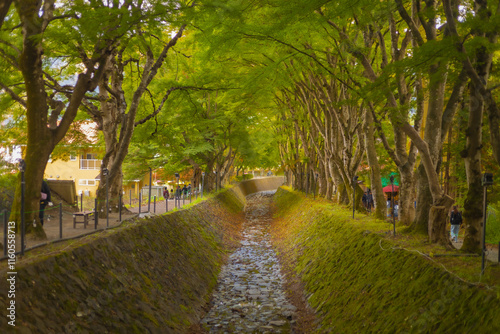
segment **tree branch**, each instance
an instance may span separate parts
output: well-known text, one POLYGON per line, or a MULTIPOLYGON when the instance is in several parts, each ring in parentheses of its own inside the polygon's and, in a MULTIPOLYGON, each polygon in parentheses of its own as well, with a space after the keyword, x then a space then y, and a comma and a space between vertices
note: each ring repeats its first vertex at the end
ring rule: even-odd
POLYGON ((11 96, 11 98, 19 103, 26 109, 27 107, 26 101, 24 100, 7 86, 0 82, 0 86, 5 92, 11 96))
POLYGON ((430 191, 433 198, 433 202, 436 203, 440 200, 443 194, 440 186, 439 179, 434 166, 429 150, 428 144, 422 139, 418 133, 408 122, 404 122, 401 127, 401 128, 415 144, 419 150, 420 155, 427 175, 429 186, 430 191))
MULTIPOLYGON (((402 0, 395 0, 399 14, 408 25, 413 35, 417 42, 418 46, 424 45, 424 41, 422 37, 415 21, 411 18, 406 10, 403 5, 402 0)), ((423 25, 426 22, 422 22, 423 25)))
POLYGON ((8 12, 13 1, 14 0, 2 0, 4 1, 0 1, 0 29, 8 12))
POLYGON ((378 119, 376 114, 372 103, 368 103, 369 109, 372 114, 373 119, 378 133, 384 147, 386 151, 398 167, 402 165, 401 161, 395 153, 395 152, 391 147, 388 141, 382 128, 380 120, 378 119))
MULTIPOLYGON (((483 100, 487 106, 490 130, 491 143, 495 160, 500 164, 500 111, 490 89, 487 88, 486 83, 479 75, 475 69, 466 51, 463 43, 456 42, 456 48, 463 56, 463 66, 468 75, 480 93, 483 100)), ((454 37, 458 39, 459 37, 453 12, 450 0, 443 0, 443 5, 447 20, 449 32, 454 37)), ((489 35, 490 43, 496 41, 498 33, 496 32, 490 36, 489 35)), ((496 15, 499 15, 500 11, 500 4, 498 5, 496 15)))
POLYGON ((444 142, 450 127, 457 108, 459 102, 462 96, 465 86, 467 82, 467 74, 463 68, 456 81, 449 99, 442 116, 441 141, 444 142))
POLYGON ((152 113, 140 120, 134 123, 134 127, 144 123, 154 117, 160 112, 163 107, 164 103, 165 103, 172 92, 178 90, 188 90, 188 89, 200 91, 198 90, 203 90, 212 91, 216 89, 198 87, 192 86, 180 86, 178 87, 173 87, 169 89, 163 97, 161 102, 158 108, 152 113))

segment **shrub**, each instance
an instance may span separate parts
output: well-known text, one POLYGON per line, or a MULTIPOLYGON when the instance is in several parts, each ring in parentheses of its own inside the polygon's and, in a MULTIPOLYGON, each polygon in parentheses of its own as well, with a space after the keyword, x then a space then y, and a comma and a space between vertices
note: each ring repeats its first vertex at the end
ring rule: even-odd
POLYGON ((253 175, 251 174, 242 174, 244 175, 237 176, 236 179, 239 182, 246 180, 249 180, 253 178, 253 175))

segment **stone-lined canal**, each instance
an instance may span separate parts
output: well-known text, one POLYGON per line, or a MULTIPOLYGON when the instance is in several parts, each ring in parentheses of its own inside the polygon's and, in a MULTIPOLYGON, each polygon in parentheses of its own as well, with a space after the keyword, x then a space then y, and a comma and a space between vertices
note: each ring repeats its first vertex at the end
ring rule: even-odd
POLYGON ((263 192, 248 195, 242 234, 241 247, 231 255, 228 262, 222 269, 218 279, 218 283, 211 302, 211 309, 201 323, 209 333, 291 333, 295 315, 295 307, 287 301, 282 283, 284 279, 280 273, 280 266, 275 252, 271 245, 269 231, 272 215, 270 211, 270 206, 274 192, 263 192))

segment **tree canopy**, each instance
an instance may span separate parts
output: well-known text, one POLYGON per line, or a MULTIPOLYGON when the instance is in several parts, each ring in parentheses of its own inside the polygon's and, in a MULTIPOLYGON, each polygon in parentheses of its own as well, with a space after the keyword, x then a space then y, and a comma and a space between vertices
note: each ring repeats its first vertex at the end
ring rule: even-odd
MULTIPOLYGON (((123 165, 127 175, 138 175, 150 168, 162 168, 165 174, 189 170, 193 183, 201 183, 201 172, 207 173, 206 190, 225 184, 243 168, 279 168, 295 188, 308 192, 318 188, 321 196, 349 205, 360 206, 352 202, 353 180, 357 175, 373 190, 378 217, 386 216, 382 179, 396 172, 400 187, 398 195, 401 223, 428 234, 431 241, 450 245, 445 232, 446 216, 452 203, 463 205, 467 229, 465 249, 475 252, 480 248, 479 228, 482 220, 481 176, 484 171, 497 172, 500 160, 500 132, 498 102, 498 35, 500 20, 500 5, 491 1, 409 0, 338 2, 320 0, 212 1, 44 1, 9 1, 0 7, 1 73, 0 82, 3 129, 2 142, 16 141, 26 145, 26 159, 34 166, 42 167, 74 122, 86 120, 98 123, 104 142, 104 164, 111 172, 115 192, 121 189, 123 165), (29 158, 34 149, 44 154, 29 158), (42 149, 39 142, 50 142, 42 149)), ((34 186, 44 174, 31 170, 34 186)))

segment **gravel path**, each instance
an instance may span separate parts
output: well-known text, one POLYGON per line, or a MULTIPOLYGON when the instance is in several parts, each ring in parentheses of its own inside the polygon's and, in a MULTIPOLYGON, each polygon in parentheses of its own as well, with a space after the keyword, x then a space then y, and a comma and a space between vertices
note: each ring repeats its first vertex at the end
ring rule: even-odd
MULTIPOLYGON (((499 262, 498 249, 492 246, 487 244, 485 256, 486 259, 492 262, 499 262)), ((459 238, 457 242, 452 241, 453 246, 457 249, 461 249, 463 245, 463 238, 459 238)))
POLYGON ((211 309, 201 322, 202 326, 210 333, 290 333, 295 320, 295 307, 287 301, 282 284, 284 279, 280 273, 280 267, 276 254, 271 245, 268 229, 272 218, 270 207, 271 198, 274 192, 261 192, 247 197, 247 205, 245 209, 245 221, 243 227, 243 238, 241 242, 241 247, 230 256, 228 264, 223 267, 219 276, 218 283, 211 302, 211 309))

